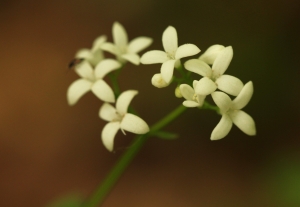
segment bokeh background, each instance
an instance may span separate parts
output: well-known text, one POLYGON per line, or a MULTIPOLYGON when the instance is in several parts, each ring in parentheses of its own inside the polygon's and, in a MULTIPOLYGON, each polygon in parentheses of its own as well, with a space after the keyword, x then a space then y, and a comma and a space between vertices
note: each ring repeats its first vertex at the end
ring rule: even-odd
MULTIPOLYGON (((235 126, 225 139, 213 143, 208 137, 220 118, 215 112, 191 109, 166 128, 181 135, 180 139, 170 141, 154 138, 148 141, 104 203, 105 207, 123 206, 128 207, 202 206, 206 207, 259 206, 300 206, 300 144, 299 115, 300 23, 300 8, 298 0, 253 1, 219 0, 211 1, 135 0, 84 0, 62 1, 0 0, 0 178, 0 206, 15 207, 41 207, 67 195, 75 199, 85 198, 92 193, 129 145, 134 136, 130 134, 124 136, 119 132, 116 138, 116 151, 110 154, 101 143, 100 134, 105 122, 98 118, 98 111, 102 103, 91 94, 87 94, 73 107, 67 106, 66 89, 78 76, 66 67, 78 49, 90 46, 97 36, 104 34, 112 41, 111 28, 114 21, 119 21, 126 29, 130 39, 142 35, 152 37, 155 41, 148 49, 162 49, 161 34, 168 25, 176 27, 179 37, 179 44, 194 43, 203 51, 212 44, 233 45, 234 57, 227 73, 238 77, 245 83, 251 79, 254 83, 255 93, 250 103, 245 109, 256 121, 258 134, 254 137, 246 136, 235 126)), ((138 89, 140 93, 132 103, 144 119, 151 125, 183 101, 174 97, 174 86, 159 90, 151 85, 150 80, 153 74, 159 72, 160 65, 142 65, 138 67, 128 64, 120 77, 121 90, 138 89)))

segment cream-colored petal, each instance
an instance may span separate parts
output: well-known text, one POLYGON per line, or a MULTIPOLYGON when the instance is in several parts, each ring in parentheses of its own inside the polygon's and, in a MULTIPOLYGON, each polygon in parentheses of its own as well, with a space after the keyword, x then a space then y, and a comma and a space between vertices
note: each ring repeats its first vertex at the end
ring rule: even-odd
POLYGON ((180 88, 181 95, 187 100, 193 100, 193 97, 195 93, 194 89, 189 85, 187 84, 181 84, 179 88, 180 88))
POLYGON ((114 120, 117 120, 118 118, 116 109, 112 105, 108 103, 104 103, 101 107, 99 111, 99 117, 104 120, 110 122, 114 120))
POLYGON ((234 109, 241 109, 245 107, 247 105, 251 98, 253 94, 253 85, 252 81, 247 82, 237 97, 232 101, 232 105, 231 108, 234 109))
POLYGON ((218 84, 218 89, 219 89, 231 95, 236 96, 239 94, 243 87, 243 84, 241 80, 233 76, 229 75, 221 75, 216 81, 217 86, 218 84))
POLYGON ((116 47, 117 46, 109 42, 105 42, 107 43, 103 43, 103 46, 102 44, 101 49, 117 56, 120 54, 119 49, 116 47))
POLYGON ((221 119, 220 121, 214 129, 211 135, 211 140, 218 140, 223 138, 228 134, 232 127, 232 122, 229 116, 225 114, 224 114, 221 119))
POLYGON ((109 102, 111 103, 115 102, 115 98, 114 93, 110 86, 104 81, 102 79, 98 79, 93 85, 91 89, 94 94, 101 100, 105 102, 109 102))
POLYGON ((195 89, 197 84, 198 84, 199 81, 195 80, 193 82, 193 88, 195 89))
POLYGON ((113 150, 114 140, 116 134, 120 128, 120 122, 109 122, 111 123, 107 123, 104 127, 101 134, 101 138, 104 145, 109 151, 111 151, 113 150))
POLYGON ((125 29, 119 22, 115 22, 113 25, 113 32, 112 30, 113 38, 114 42, 117 47, 120 48, 121 51, 125 52, 127 49, 128 39, 127 34, 125 29))
POLYGON ((140 61, 139 55, 138 55, 134 53, 130 53, 132 54, 126 53, 128 54, 123 54, 121 57, 126 60, 132 63, 132 64, 139 65, 140 61))
POLYGON ((235 125, 242 131, 246 134, 252 136, 256 135, 256 130, 255 123, 252 117, 243 111, 239 110, 233 110, 235 111, 230 111, 229 115, 235 125))
POLYGON ((93 83, 87 80, 83 79, 79 79, 75 81, 69 86, 69 87, 67 91, 67 96, 68 104, 70 105, 72 105, 76 104, 79 99, 90 90, 93 83))
POLYGON ((212 70, 214 71, 214 77, 217 78, 223 74, 227 69, 232 59, 233 55, 233 50, 231 46, 227 46, 229 47, 224 48, 217 56, 212 66, 212 70))
POLYGON ((151 50, 153 51, 149 51, 142 55, 141 59, 140 60, 141 63, 144 64, 148 64, 163 63, 170 59, 171 58, 168 58, 166 53, 162 51, 158 50, 151 50))
POLYGON ((162 77, 166 83, 170 83, 171 80, 173 76, 174 67, 175 63, 175 60, 169 60, 165 62, 164 62, 161 67, 161 73, 162 77))
POLYGON ((92 47, 91 51, 94 52, 97 50, 101 49, 101 45, 102 46, 104 42, 106 42, 107 37, 104 35, 97 37, 93 43, 93 47, 92 47))
POLYGON ((200 105, 200 104, 194 101, 188 100, 187 100, 183 102, 183 105, 186 107, 199 107, 200 105))
POLYGON ((89 49, 83 48, 85 49, 80 49, 76 54, 75 56, 76 58, 89 59, 92 57, 92 53, 89 49))
POLYGON ((121 129, 137 134, 144 134, 148 132, 149 132, 149 127, 147 123, 144 120, 137 116, 129 113, 127 113, 123 118, 120 125, 121 129))
POLYGON ((186 57, 192 56, 195 55, 200 52, 200 50, 196 45, 192 44, 186 44, 179 46, 177 50, 176 51, 175 55, 175 59, 180 59, 186 57))
POLYGON ((207 63, 208 64, 212 65, 214 62, 217 56, 225 47, 222 45, 221 45, 215 44, 217 45, 213 45, 208 48, 199 58, 199 60, 201 60, 207 63))
POLYGON ((138 37, 134 39, 130 41, 130 42, 127 49, 128 53, 138 53, 148 47, 153 42, 152 38, 146 37, 138 37))
POLYGON ((93 58, 89 59, 89 63, 90 62, 92 66, 96 66, 98 63, 104 59, 103 52, 101 49, 99 49, 94 52, 93 53, 92 57, 93 58))
POLYGON ((119 114, 122 115, 126 114, 128 109, 128 107, 134 96, 135 96, 139 93, 138 92, 137 90, 128 90, 121 93, 116 102, 116 108, 119 114))
POLYGON ((223 113, 224 113, 228 111, 230 107, 232 102, 229 96, 226 94, 222 92, 218 91, 216 91, 211 94, 214 101, 216 105, 220 108, 222 114, 223 113))
POLYGON ((206 97, 205 95, 199 95, 199 93, 196 97, 197 101, 199 105, 200 108, 204 103, 204 101, 206 97))
POLYGON ((212 73, 211 67, 203 61, 196 59, 193 59, 186 61, 184 65, 186 69, 190 71, 198 74, 205 77, 211 77, 212 73))
POLYGON ((178 40, 177 33, 176 29, 172 26, 168 26, 163 33, 162 40, 163 45, 164 49, 167 53, 171 55, 175 55, 175 53, 178 47, 178 40))
POLYGON ((210 78, 204 77, 201 79, 200 79, 196 86, 195 90, 196 94, 203 95, 208 95, 215 91, 217 88, 217 86, 210 78))
POLYGON ((151 81, 152 85, 158 88, 163 88, 168 86, 170 84, 166 82, 165 82, 160 73, 157 74, 156 74, 152 77, 151 81))
POLYGON ((106 75, 112 71, 119 69, 121 66, 121 64, 117 61, 113 59, 106 59, 102 61, 95 67, 95 75, 97 79, 103 79, 106 75))
POLYGON ((75 71, 80 77, 91 80, 91 81, 95 80, 94 70, 93 69, 91 65, 88 61, 84 61, 79 64, 75 66, 75 71))

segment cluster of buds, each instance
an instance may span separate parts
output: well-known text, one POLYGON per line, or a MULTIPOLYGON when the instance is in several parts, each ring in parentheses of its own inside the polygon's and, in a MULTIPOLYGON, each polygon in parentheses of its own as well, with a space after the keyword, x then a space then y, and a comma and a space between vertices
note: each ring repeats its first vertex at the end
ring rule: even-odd
POLYGON ((112 31, 114 43, 106 42, 106 36, 101 36, 96 39, 91 49, 85 49, 79 50, 75 56, 78 61, 74 68, 75 71, 81 78, 72 83, 69 88, 67 94, 68 104, 73 105, 85 94, 91 90, 98 98, 104 102, 99 112, 99 116, 104 120, 110 122, 103 128, 101 137, 105 147, 112 152, 113 146, 114 138, 119 129, 125 134, 124 130, 138 134, 144 134, 150 131, 146 122, 136 115, 127 112, 131 101, 138 91, 134 90, 128 90, 118 95, 103 79, 108 74, 119 70, 128 62, 136 65, 143 64, 147 64, 162 63, 160 72, 154 75, 151 81, 154 86, 158 88, 163 88, 168 86, 173 82, 178 83, 175 91, 176 97, 182 97, 186 99, 182 104, 186 107, 197 107, 201 108, 204 106, 206 97, 210 95, 217 106, 222 118, 213 131, 211 135, 211 140, 217 140, 225 137, 229 132, 232 127, 233 123, 246 134, 251 136, 256 134, 256 130, 254 120, 248 114, 241 110, 247 105, 251 98, 253 93, 253 83, 250 81, 244 85, 240 79, 229 75, 224 74, 228 67, 233 57, 233 50, 231 46, 214 45, 208 48, 199 58, 187 60, 184 64, 181 64, 181 59, 199 54, 200 50, 195 44, 185 44, 178 47, 178 40, 176 28, 169 26, 163 33, 162 40, 164 51, 158 50, 147 51, 140 59, 138 53, 147 47, 152 43, 152 39, 147 37, 139 37, 134 39, 128 43, 128 39, 127 34, 124 28, 119 22, 114 23, 112 31), (115 55, 116 59, 105 59, 103 51, 105 51, 115 55), (197 80, 192 80, 190 72, 195 73, 203 77, 197 80), (182 77, 178 78, 174 76, 174 69, 176 69, 181 73, 182 77), (110 104, 116 102, 116 108, 110 104), (232 101, 231 96, 235 97, 232 101))

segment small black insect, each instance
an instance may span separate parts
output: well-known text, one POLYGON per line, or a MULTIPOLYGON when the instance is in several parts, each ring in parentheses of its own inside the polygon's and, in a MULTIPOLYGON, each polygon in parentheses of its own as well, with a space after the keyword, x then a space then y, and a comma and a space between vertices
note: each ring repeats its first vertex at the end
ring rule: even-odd
POLYGON ((68 67, 69 69, 73 69, 76 65, 80 64, 84 59, 85 58, 77 58, 73 59, 69 64, 68 67))

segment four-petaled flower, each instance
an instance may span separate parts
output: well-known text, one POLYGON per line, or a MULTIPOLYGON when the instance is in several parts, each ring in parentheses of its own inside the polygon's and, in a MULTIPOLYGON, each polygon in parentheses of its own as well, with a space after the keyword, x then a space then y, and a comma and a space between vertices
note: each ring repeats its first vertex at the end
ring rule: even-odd
POLYGON ((173 76, 174 67, 179 66, 180 64, 180 59, 185 57, 192 56, 200 52, 200 50, 196 45, 192 44, 185 44, 178 47, 178 41, 177 32, 175 28, 169 25, 163 33, 162 40, 163 46, 165 51, 155 50, 149 51, 144 54, 141 58, 141 63, 143 64, 147 64, 162 63, 161 69, 161 73, 162 77, 166 83, 170 83, 171 80, 173 76))
POLYGON ((76 66, 75 70, 81 78, 72 83, 69 87, 67 93, 67 97, 69 105, 73 105, 86 93, 91 90, 97 97, 103 101, 108 102, 115 102, 115 98, 114 93, 111 88, 103 79, 106 74, 121 67, 121 65, 118 61, 111 59, 105 59, 96 65, 95 69, 93 69, 89 62, 85 61, 76 66))
POLYGON ((201 107, 203 104, 206 96, 204 95, 202 95, 196 94, 194 89, 196 86, 198 82, 199 81, 194 80, 193 83, 193 89, 190 85, 186 84, 182 84, 180 85, 180 89, 181 95, 187 100, 183 102, 183 105, 187 107, 201 107))
POLYGON ((134 96, 139 92, 135 90, 129 90, 122 93, 118 98, 116 102, 116 108, 108 103, 104 103, 100 109, 99 114, 100 118, 109 122, 105 126, 102 131, 102 136, 101 134, 102 141, 105 147, 110 151, 114 150, 113 149, 114 137, 120 128, 125 135, 124 130, 137 134, 144 134, 149 132, 149 127, 145 121, 139 117, 130 113, 127 113, 129 104, 134 96))
POLYGON ((89 62, 92 66, 96 66, 100 61, 104 59, 103 54, 101 47, 106 41, 106 36, 102 35, 95 39, 95 40, 91 49, 89 49, 85 48, 80 50, 76 53, 75 57, 79 59, 83 59, 89 62))
POLYGON ((202 95, 208 95, 215 91, 217 88, 231 95, 237 96, 240 92, 243 87, 243 83, 237 78, 233 76, 228 75, 224 75, 224 73, 227 69, 232 59, 233 55, 233 51, 231 46, 228 46, 220 51, 217 55, 213 63, 212 67, 203 61, 198 59, 193 59, 188 61, 184 64, 186 69, 190 71, 198 74, 205 77, 200 79, 195 89, 196 93, 202 95))
POLYGON ((229 132, 232 127, 232 122, 241 130, 248 135, 252 136, 256 134, 256 130, 255 123, 251 116, 240 109, 244 108, 247 105, 252 96, 253 92, 253 84, 250 80, 243 88, 237 97, 232 101, 228 95, 222 92, 213 92, 212 97, 217 106, 220 108, 220 113, 223 115, 220 121, 214 129, 211 135, 211 140, 218 140, 224 138, 229 132))
POLYGON ((127 60, 128 61, 136 65, 139 65, 140 61, 139 55, 137 53, 141 51, 147 47, 152 43, 152 39, 148 37, 138 37, 134 39, 128 43, 128 37, 126 31, 120 23, 116 22, 113 25, 112 31, 114 44, 109 42, 105 43, 101 46, 102 50, 109 52, 115 55, 120 62, 124 64, 127 60))

